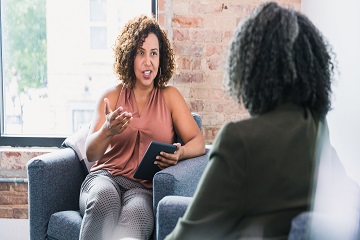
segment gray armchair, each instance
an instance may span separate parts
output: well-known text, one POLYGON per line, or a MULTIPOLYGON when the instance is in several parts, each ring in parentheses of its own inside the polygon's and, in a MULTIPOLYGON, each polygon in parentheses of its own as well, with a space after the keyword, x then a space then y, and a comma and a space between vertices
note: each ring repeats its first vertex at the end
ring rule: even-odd
MULTIPOLYGON (((29 182, 29 204, 30 240, 41 240, 45 239, 54 240, 78 240, 82 218, 79 212, 79 195, 80 187, 87 174, 84 167, 73 149, 69 148, 64 148, 56 151, 39 156, 32 159, 28 162, 27 166, 29 182)), ((179 162, 176 166, 167 168, 159 172, 154 176, 153 183, 153 204, 155 217, 158 203, 163 197, 169 195, 192 196, 202 173, 207 163, 207 153, 205 155, 179 162)), ((201 130, 201 119, 199 115, 193 113, 193 115, 201 130)))

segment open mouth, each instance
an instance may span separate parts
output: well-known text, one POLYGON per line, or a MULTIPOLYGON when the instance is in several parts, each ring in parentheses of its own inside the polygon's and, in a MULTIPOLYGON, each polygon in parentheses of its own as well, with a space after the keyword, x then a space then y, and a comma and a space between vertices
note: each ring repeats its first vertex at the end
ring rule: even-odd
POLYGON ((142 73, 146 76, 150 76, 151 71, 149 70, 145 71, 142 73))

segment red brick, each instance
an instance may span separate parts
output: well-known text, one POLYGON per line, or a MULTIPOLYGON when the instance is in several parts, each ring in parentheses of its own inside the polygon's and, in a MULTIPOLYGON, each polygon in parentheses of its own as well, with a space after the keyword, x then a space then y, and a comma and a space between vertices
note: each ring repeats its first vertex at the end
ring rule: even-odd
POLYGON ((205 81, 202 73, 191 73, 193 72, 188 73, 184 73, 182 72, 174 77, 174 83, 203 83, 205 81))
POLYGON ((219 70, 219 68, 222 69, 224 68, 224 64, 223 59, 218 56, 212 56, 214 57, 210 57, 210 59, 208 61, 208 68, 211 70, 219 70))
POLYGON ((214 30, 207 30, 205 31, 206 39, 205 37, 205 42, 216 43, 218 43, 222 41, 222 37, 223 33, 222 31, 214 30))
POLYGON ((1 206, 0 204, 0 218, 13 218, 13 210, 11 206, 1 206))
POLYGON ((157 1, 158 7, 158 11, 164 11, 165 9, 165 0, 159 0, 157 1))
POLYGON ((189 14, 190 2, 182 0, 183 1, 172 1, 172 5, 173 9, 175 15, 187 15, 189 14))
POLYGON ((28 191, 28 184, 26 183, 17 183, 19 184, 12 183, 11 186, 12 189, 17 192, 23 192, 27 193, 28 191))
POLYGON ((223 3, 217 3, 213 2, 210 4, 202 4, 195 2, 194 1, 190 8, 190 13, 197 14, 207 14, 216 13, 220 13, 227 9, 227 6, 223 3))
POLYGON ((193 58, 191 62, 191 70, 200 70, 201 68, 201 64, 202 58, 196 57, 197 58, 193 58))
POLYGON ((225 46, 221 44, 210 44, 206 46, 205 55, 206 56, 211 56, 216 54, 217 55, 221 55, 225 56, 225 52, 226 52, 228 47, 227 45, 225 46))
POLYGON ((239 2, 239 4, 229 5, 228 9, 228 13, 237 17, 238 18, 243 19, 247 16, 252 13, 259 4, 253 3, 239 2))
POLYGON ((234 34, 234 31, 225 31, 223 34, 223 42, 228 44, 232 38, 234 34))
POLYGON ((196 42, 205 42, 206 36, 207 38, 206 34, 206 31, 205 31, 201 29, 195 29, 191 31, 190 32, 190 40, 196 42))
POLYGON ((28 184, 26 183, 16 183, 18 184, 12 183, 0 183, 0 191, 9 191, 24 192, 28 193, 28 184))
POLYGON ((0 192, 0 205, 16 205, 27 204, 28 202, 28 197, 27 193, 21 193, 9 191, 10 192, 0 192))
MULTIPOLYGON (((218 104, 219 100, 222 100, 223 92, 223 90, 221 89, 215 88, 211 88, 208 86, 204 87, 206 88, 202 87, 193 87, 190 89, 191 95, 192 98, 199 99, 205 99, 209 101, 214 101, 215 99, 218 104)), ((210 111, 211 111, 211 109, 207 109, 210 111)))
POLYGON ((222 38, 223 32, 221 31, 208 30, 200 29, 192 29, 194 30, 190 31, 190 40, 196 42, 212 43, 216 43, 221 42, 223 37, 222 38))
POLYGON ((194 101, 190 101, 190 110, 193 112, 199 112, 204 110, 204 101, 202 100, 192 100, 194 101))
POLYGON ((19 158, 21 155, 21 153, 12 151, 4 151, 5 157, 10 158, 19 158))
POLYGON ((178 42, 175 42, 173 47, 176 55, 179 56, 189 56, 196 57, 203 56, 204 52, 204 46, 201 44, 182 44, 178 42))
POLYGON ((27 219, 28 217, 28 205, 19 205, 21 206, 15 205, 17 206, 13 206, 13 218, 18 219, 27 219))
POLYGON ((189 36, 189 30, 187 29, 175 29, 173 33, 174 33, 173 36, 173 40, 180 41, 185 41, 190 39, 189 36))
POLYGON ((203 19, 200 17, 194 17, 180 16, 176 16, 172 19, 173 25, 174 27, 187 28, 199 28, 203 27, 203 19))
POLYGON ((10 191, 10 183, 0 183, 0 191, 10 191))
POLYGON ((190 68, 191 63, 191 59, 188 57, 181 57, 183 58, 179 58, 178 61, 178 67, 181 69, 185 69, 189 70, 190 68))
POLYGON ((163 13, 159 13, 158 16, 158 21, 159 25, 163 28, 165 27, 165 15, 163 13))
POLYGON ((220 127, 210 127, 204 126, 204 137, 207 144, 212 143, 216 136, 217 132, 218 132, 220 127))

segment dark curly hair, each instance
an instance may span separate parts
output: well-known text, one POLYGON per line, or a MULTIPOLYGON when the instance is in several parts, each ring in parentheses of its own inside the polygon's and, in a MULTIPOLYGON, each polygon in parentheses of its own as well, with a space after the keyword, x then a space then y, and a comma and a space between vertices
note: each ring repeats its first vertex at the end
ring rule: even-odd
POLYGON ((126 23, 121 33, 117 38, 114 48, 115 57, 115 61, 113 65, 114 72, 126 87, 132 88, 135 84, 136 78, 134 70, 134 62, 137 50, 142 46, 149 33, 154 33, 157 37, 159 41, 160 64, 160 68, 154 82, 155 87, 161 88, 167 84, 175 71, 176 66, 175 61, 175 56, 165 31, 161 29, 157 21, 156 20, 145 15, 140 15, 126 23))
POLYGON ((270 2, 263 5, 244 21, 239 26, 235 32, 234 37, 230 45, 224 79, 225 88, 229 89, 230 95, 234 97, 248 109, 249 113, 253 115, 262 114, 274 109, 278 104, 289 101, 308 108, 319 118, 324 118, 331 107, 331 84, 333 76, 334 65, 331 57, 332 53, 331 49, 319 31, 306 16, 294 10, 284 8, 275 3, 270 2))

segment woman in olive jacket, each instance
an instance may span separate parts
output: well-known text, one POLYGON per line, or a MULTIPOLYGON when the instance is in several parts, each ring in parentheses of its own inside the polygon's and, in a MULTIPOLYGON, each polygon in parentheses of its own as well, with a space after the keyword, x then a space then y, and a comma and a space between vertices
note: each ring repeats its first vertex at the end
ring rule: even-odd
POLYGON ((236 122, 229 122, 222 126, 213 144, 208 165, 200 181, 192 203, 173 231, 166 239, 287 239, 292 219, 297 215, 310 208, 312 180, 315 163, 315 154, 317 131, 320 123, 325 123, 325 117, 330 108, 331 84, 333 73, 332 57, 327 44, 321 34, 307 17, 296 11, 281 7, 275 3, 266 3, 256 10, 252 15, 239 25, 230 44, 224 81, 231 95, 248 109, 251 115, 249 119, 236 122))

